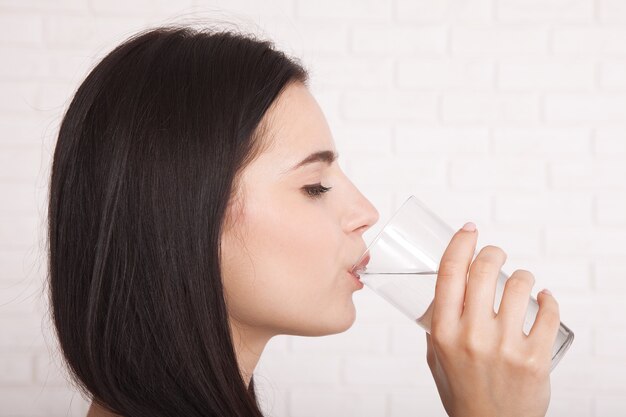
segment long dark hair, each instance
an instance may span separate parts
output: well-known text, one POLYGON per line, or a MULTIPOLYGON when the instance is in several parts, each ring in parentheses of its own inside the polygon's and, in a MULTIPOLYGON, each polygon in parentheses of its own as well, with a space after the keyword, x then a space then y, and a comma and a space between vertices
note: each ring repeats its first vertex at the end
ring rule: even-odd
POLYGON ((285 87, 294 82, 308 83, 307 72, 299 60, 275 49, 273 42, 237 31, 170 26, 147 30, 132 36, 102 59, 78 88, 62 120, 51 169, 48 217, 49 292, 53 325, 72 380, 84 394, 111 411, 128 417, 183 416, 262 416, 251 379, 248 388, 240 373, 230 331, 219 262, 220 238, 241 170, 262 151, 266 111, 285 87))

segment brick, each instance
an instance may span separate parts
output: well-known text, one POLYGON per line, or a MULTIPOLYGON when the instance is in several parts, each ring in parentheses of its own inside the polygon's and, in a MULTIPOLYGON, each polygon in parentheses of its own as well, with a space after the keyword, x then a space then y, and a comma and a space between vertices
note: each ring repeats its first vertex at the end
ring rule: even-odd
POLYGON ((77 86, 67 82, 53 82, 51 81, 44 84, 41 89, 41 97, 39 103, 39 108, 43 111, 50 111, 56 113, 62 113, 69 105, 77 88, 77 86))
POLYGON ((539 100, 537 94, 521 93, 498 94, 477 92, 478 93, 444 93, 442 99, 442 117, 444 122, 455 123, 466 123, 531 122, 538 121, 540 113, 539 100))
POLYGON ((0 61, 3 65, 0 65, 0 79, 25 80, 30 80, 34 78, 40 78, 46 76, 48 72, 47 62, 41 59, 43 53, 39 50, 34 48, 16 47, 3 44, 0 48, 0 61))
POLYGON ((6 287, 0 287, 0 304, 2 307, 2 317, 37 316, 38 310, 38 306, 42 304, 42 299, 45 295, 41 294, 36 287, 40 286, 40 283, 36 280, 33 282, 32 276, 24 279, 20 283, 6 287))
POLYGON ((3 220, 0 224, 0 249, 18 249, 35 248, 38 243, 41 231, 39 229, 41 222, 40 216, 24 215, 14 215, 9 216, 10 222, 6 221, 7 215, 3 216, 3 220))
POLYGON ((130 3, 122 0, 91 0, 91 9, 97 14, 144 14, 153 12, 155 8, 152 0, 143 0, 135 1, 130 3))
POLYGON ((265 352, 261 357, 255 371, 255 379, 257 374, 261 378, 266 378, 277 384, 308 384, 312 383, 323 384, 327 384, 338 383, 340 376, 338 371, 341 358, 336 355, 326 355, 306 353, 288 354, 277 352, 265 352))
POLYGON ((291 416, 306 417, 331 416, 352 416, 377 417, 385 415, 386 405, 386 393, 374 389, 366 390, 358 388, 340 387, 300 387, 295 387, 290 394, 290 404, 289 411, 291 416))
POLYGON ((0 265, 3 265, 0 269, 0 282, 16 282, 33 277, 40 261, 39 254, 31 248, 19 249, 14 249, 2 248, 0 251, 0 265))
POLYGON ((592 378, 590 382, 597 393, 603 392, 610 393, 621 393, 622 395, 626 394, 626 365, 622 362, 617 363, 614 361, 610 361, 607 363, 598 363, 592 378))
POLYGON ((399 207, 410 195, 414 195, 427 207, 452 228, 461 228, 464 223, 471 220, 478 224, 486 224, 492 221, 492 200, 490 191, 476 190, 467 191, 461 190, 444 190, 440 187, 433 187, 429 188, 423 187, 417 188, 411 185, 399 184, 394 188, 397 190, 396 194, 395 207, 399 207))
POLYGON ((399 21, 424 22, 430 21, 459 22, 487 22, 492 18, 493 10, 493 0, 468 0, 461 2, 418 0, 398 0, 396 8, 396 17, 399 21))
POLYGON ((547 225, 545 230, 546 248, 546 254, 548 257, 563 256, 567 257, 582 256, 588 256, 592 249, 592 238, 591 236, 593 228, 590 226, 557 226, 547 225))
POLYGON ((593 0, 498 0, 497 11, 497 19, 504 22, 535 22, 543 20, 552 22, 556 21, 577 22, 591 22, 594 18, 594 4, 593 0))
POLYGON ((70 48, 66 49, 56 48, 43 55, 46 57, 48 73, 48 79, 68 82, 76 89, 88 74, 91 69, 97 64, 97 58, 88 54, 83 50, 79 50, 70 48))
POLYGON ((594 262, 594 281, 596 290, 601 292, 612 293, 626 292, 626 264, 621 259, 611 260, 605 260, 594 262))
POLYGON ((0 146, 2 146, 3 152, 10 147, 12 148, 16 145, 24 146, 28 149, 34 149, 35 145, 40 146, 48 140, 54 138, 52 142, 54 142, 58 133, 58 125, 43 117, 38 117, 41 115, 16 115, 10 117, 6 117, 0 120, 0 146), (9 145, 5 149, 4 145, 9 145))
POLYGON ((37 108, 40 92, 40 87, 37 83, 31 82, 6 82, 0 80, 0 91, 4 92, 0 96, 0 111, 10 114, 32 114, 37 108))
POLYGON ((556 156, 560 157, 566 154, 576 154, 587 155, 591 147, 591 130, 586 128, 550 127, 496 127, 493 131, 493 151, 497 154, 515 155, 556 156))
MULTIPOLYGON (((346 383, 356 386, 363 386, 380 387, 386 389, 398 387, 415 386, 415 387, 428 386, 432 383, 432 377, 429 371, 425 358, 417 357, 413 354, 405 355, 394 354, 393 356, 369 355, 352 355, 345 359, 344 370, 344 376, 346 383)), ((423 331, 416 327, 416 332, 423 331)))
MULTIPOLYGON (((612 22, 621 23, 626 22, 626 6, 623 1, 619 0, 599 0, 597 8, 598 8, 598 14, 601 22, 612 22)), ((604 414, 597 414, 600 415, 606 415, 604 414)))
POLYGON ((371 157, 374 156, 382 157, 391 155, 392 129, 384 126, 376 127, 370 127, 352 124, 334 125, 332 129, 336 145, 340 154, 340 160, 343 159, 348 163, 354 157, 362 155, 371 157), (345 155, 344 159, 341 155, 345 155))
POLYGON ((594 152, 603 156, 617 156, 626 154, 626 128, 616 127, 600 127, 595 131, 594 144, 594 152))
POLYGON ((596 355, 605 358, 614 358, 620 360, 624 358, 624 346, 626 346, 626 327, 624 326, 607 327, 603 326, 598 326, 596 329, 595 346, 595 351, 596 355))
POLYGON ((290 350, 291 340, 292 336, 286 335, 277 335, 270 340, 265 347, 264 351, 282 352, 286 352, 290 350))
POLYGON ((9 412, 11 416, 27 417, 52 417, 69 416, 79 416, 86 415, 89 403, 74 388, 64 387, 44 387, 46 388, 32 386, 27 388, 23 387, 2 387, 2 402, 3 410, 9 412))
POLYGON ((406 55, 433 56, 441 56, 446 53, 447 43, 447 29, 445 25, 404 26, 391 27, 381 24, 376 25, 360 25, 352 30, 352 51, 369 56, 378 55, 390 55, 395 57, 400 54, 406 55))
POLYGON ((363 290, 356 292, 353 296, 353 301, 355 305, 357 313, 357 317, 354 326, 367 325, 384 325, 412 323, 409 318, 369 288, 366 286, 363 290))
POLYGON ((410 184, 414 187, 431 186, 445 186, 446 180, 447 162, 441 158, 415 158, 397 157, 392 159, 361 158, 358 162, 354 162, 351 166, 350 175, 357 183, 379 185, 396 185, 400 183, 410 184))
POLYGON ((396 324, 391 327, 391 335, 390 339, 391 347, 391 354, 409 354, 418 357, 426 358, 426 333, 424 329, 418 325, 413 323, 407 322, 407 324, 396 324))
POLYGON ((601 394, 599 395, 594 395, 594 401, 593 414, 591 415, 598 416, 618 416, 623 413, 626 408, 626 397, 622 394, 601 394))
POLYGON ((620 60, 609 60, 601 63, 600 68, 600 85, 603 89, 610 90, 622 90, 626 89, 626 61, 620 60))
POLYGON ((626 255, 626 237, 624 228, 595 228, 593 234, 590 227, 560 226, 547 226, 546 231, 546 250, 548 256, 594 256, 604 258, 617 258, 626 255))
POLYGON ((26 385, 32 382, 33 378, 33 355, 30 353, 20 352, 3 352, 0 356, 0 384, 22 385, 26 385))
POLYGON ((295 4, 297 17, 309 19, 319 19, 323 20, 340 19, 373 21, 390 20, 392 13, 392 0, 375 1, 371 0, 364 1, 350 0, 340 2, 336 2, 332 0, 321 0, 317 2, 312 2, 305 0, 296 0, 295 4))
POLYGON ((0 199, 0 212, 9 213, 21 213, 36 214, 39 208, 37 199, 35 195, 35 191, 31 184, 22 184, 0 183, 0 195, 9 196, 8 198, 0 199))
POLYGON ((344 95, 341 108, 343 116, 348 120, 354 121, 365 120, 370 122, 377 121, 435 121, 437 117, 437 109, 438 97, 434 94, 416 94, 403 91, 381 90, 379 91, 350 91, 344 95))
POLYGON ((526 269, 533 273, 536 279, 536 284, 534 288, 537 292, 544 288, 548 288, 555 294, 587 293, 591 290, 592 276, 592 268, 589 261, 585 259, 568 259, 562 260, 549 258, 544 260, 536 260, 511 263, 508 267, 511 272, 517 269, 526 269))
POLYGON ((496 222, 508 224, 531 224, 576 225, 592 223, 592 209, 593 197, 587 193, 549 191, 540 193, 500 193, 494 197, 494 218, 496 222))
POLYGON ((540 26, 519 26, 457 25, 451 28, 451 51, 453 56, 466 57, 535 57, 548 55, 548 29, 540 26))
MULTIPOLYGON (((536 259, 540 257, 542 249, 541 240, 541 227, 533 225, 494 225, 490 223, 476 225, 479 233, 476 248, 476 255, 485 245, 494 245, 503 249, 508 254, 507 263, 503 266, 502 270, 509 275, 516 269, 513 266, 518 258, 527 259, 536 259)), ((462 226, 458 224, 458 229, 462 226)))
POLYGON ((331 58, 319 58, 315 60, 315 65, 311 70, 312 74, 312 78, 318 79, 327 86, 334 87, 348 88, 352 87, 363 88, 380 88, 391 87, 393 80, 393 64, 391 60, 379 60, 374 62, 369 58, 358 58, 354 57, 344 58, 335 57, 331 58))
POLYGON ((556 56, 574 56, 589 59, 596 56, 606 58, 613 56, 623 56, 626 52, 626 42, 622 42, 626 37, 626 28, 618 26, 590 26, 575 25, 577 26, 557 27, 553 28, 552 43, 553 50, 556 56))
POLYGON ((89 12, 89 2, 82 0, 58 0, 54 1, 44 0, 0 0, 0 8, 13 10, 37 12, 39 13, 44 12, 89 12))
POLYGON ((548 93, 545 98, 545 116, 547 121, 552 122, 565 122, 573 124, 578 124, 586 122, 622 122, 626 117, 626 94, 589 94, 567 93, 548 93))
POLYGON ((146 27, 146 20, 140 16, 134 16, 96 17, 92 15, 52 15, 47 17, 44 27, 44 35, 46 44, 52 46, 78 49, 89 48, 99 48, 98 54, 106 54, 113 46, 146 27), (103 45, 111 45, 111 47, 103 49, 103 45))
MULTIPOLYGON (((626 193, 617 193, 601 192, 603 193, 598 193, 596 203, 596 210, 598 224, 605 226, 626 226, 626 193)), ((624 185, 626 185, 626 179, 624 179, 624 185)))
POLYGON ((559 417, 563 416, 574 417, 587 417, 591 416, 592 398, 591 394, 569 394, 556 393, 551 395, 549 408, 546 417, 559 417))
POLYGON ((267 25, 267 30, 272 40, 282 41, 288 44, 298 41, 298 45, 302 50, 301 54, 297 55, 307 62, 317 62, 317 57, 337 56, 343 56, 349 47, 349 25, 344 23, 317 21, 313 23, 305 22, 300 22, 294 27, 293 23, 285 21, 285 19, 274 19, 271 25, 267 25))
MULTIPOLYGON (((583 387, 589 387, 595 371, 593 364, 586 362, 577 362, 574 365, 568 356, 570 352, 568 351, 559 364, 552 372, 550 376, 552 392, 557 395, 578 393, 585 394, 583 387)), ((576 342, 573 343, 571 349, 573 349, 576 342)))
POLYGON ((36 147, 27 147, 5 148, 0 153, 0 181, 28 182, 29 184, 33 181, 39 179, 42 173, 41 169, 42 161, 41 147, 36 147))
POLYGON ((399 58, 397 65, 397 80, 400 87, 409 89, 432 90, 489 90, 493 84, 495 72, 493 63, 480 59, 469 59, 465 60, 445 58, 433 59, 405 59, 399 58))
POLYGON ((486 128, 476 127, 426 127, 398 126, 395 131, 395 148, 398 153, 404 155, 411 153, 421 154, 430 153, 441 155, 458 154, 470 154, 487 155, 489 147, 489 133, 486 128))
POLYGON ((624 186, 626 175, 626 166, 620 161, 607 160, 603 161, 597 160, 590 158, 572 158, 562 161, 553 161, 549 162, 550 183, 553 188, 560 189, 604 189, 621 188, 624 186))
POLYGON ((25 45, 41 45, 43 40, 43 19, 41 15, 33 13, 31 14, 23 14, 3 12, 0 16, 0 44, 25 45))
POLYGON ((41 319, 32 316, 10 317, 4 317, 0 316, 0 326, 3 330, 3 336, 0 340, 0 348, 4 350, 11 349, 31 350, 45 347, 42 331, 43 324, 41 319))
POLYGON ((586 60, 572 60, 534 61, 508 60, 498 64, 498 87, 503 90, 510 91, 525 91, 529 90, 556 91, 592 91, 595 86, 595 64, 586 60))
POLYGON ((451 185, 456 188, 469 189, 505 189, 530 190, 537 191, 546 188, 547 176, 547 168, 545 162, 537 159, 508 157, 492 158, 482 157, 464 159, 456 158, 451 160, 450 175, 451 185))
POLYGON ((403 389, 394 389, 391 393, 389 417, 404 417, 412 415, 418 416, 420 415, 432 417, 446 417, 448 416, 439 397, 434 380, 432 380, 432 386, 421 387, 419 391, 403 389))
POLYGON ((52 356, 47 352, 41 352, 35 355, 34 367, 35 369, 35 378, 36 382, 46 386, 62 387, 66 387, 71 384, 68 373, 63 364, 60 353, 58 357, 52 356))
POLYGON ((599 257, 611 257, 623 259, 626 255, 626 227, 611 227, 605 228, 598 227, 592 238, 592 249, 590 254, 599 257))

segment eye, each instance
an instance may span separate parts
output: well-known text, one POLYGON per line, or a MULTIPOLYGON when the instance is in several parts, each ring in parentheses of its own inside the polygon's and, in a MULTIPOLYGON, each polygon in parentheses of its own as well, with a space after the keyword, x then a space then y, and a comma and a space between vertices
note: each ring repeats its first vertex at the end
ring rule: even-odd
POLYGON ((325 193, 331 189, 333 188, 331 187, 326 187, 318 183, 319 184, 310 185, 303 187, 303 188, 309 197, 314 198, 319 198, 325 193))

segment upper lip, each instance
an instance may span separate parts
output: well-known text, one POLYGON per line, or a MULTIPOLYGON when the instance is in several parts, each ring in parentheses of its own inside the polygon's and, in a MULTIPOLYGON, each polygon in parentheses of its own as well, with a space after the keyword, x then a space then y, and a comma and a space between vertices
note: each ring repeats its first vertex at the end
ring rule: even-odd
POLYGON ((366 266, 370 260, 370 255, 368 252, 361 260, 360 262, 352 267, 351 271, 354 275, 358 276, 359 273, 364 271, 366 266))

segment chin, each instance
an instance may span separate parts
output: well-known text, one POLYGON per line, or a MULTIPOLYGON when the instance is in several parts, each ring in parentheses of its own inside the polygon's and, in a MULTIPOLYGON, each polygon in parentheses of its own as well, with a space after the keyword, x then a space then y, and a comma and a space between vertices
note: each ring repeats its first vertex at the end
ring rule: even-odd
POLYGON ((306 323, 306 327, 299 328, 297 332, 291 332, 295 335, 313 337, 320 336, 324 336, 336 334, 344 332, 351 328, 356 319, 356 311, 354 304, 350 303, 350 305, 345 307, 341 312, 334 312, 321 318, 323 316, 318 316, 319 320, 315 323, 306 323))

